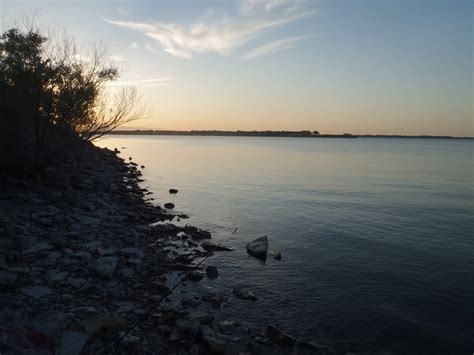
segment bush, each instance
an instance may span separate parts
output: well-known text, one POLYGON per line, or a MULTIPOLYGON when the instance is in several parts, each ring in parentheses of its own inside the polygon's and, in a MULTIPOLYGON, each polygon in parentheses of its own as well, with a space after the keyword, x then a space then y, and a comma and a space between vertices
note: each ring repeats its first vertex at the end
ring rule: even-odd
POLYGON ((143 114, 143 109, 133 88, 125 88, 115 94, 112 99, 106 89, 107 83, 118 78, 118 69, 107 63, 105 53, 94 49, 89 60, 85 60, 76 53, 74 43, 66 39, 54 46, 48 47, 48 39, 32 29, 24 32, 17 29, 9 29, 0 38, 0 156, 4 166, 13 166, 33 168, 41 167, 58 152, 77 138, 90 141, 108 133, 122 124, 140 118, 143 114))

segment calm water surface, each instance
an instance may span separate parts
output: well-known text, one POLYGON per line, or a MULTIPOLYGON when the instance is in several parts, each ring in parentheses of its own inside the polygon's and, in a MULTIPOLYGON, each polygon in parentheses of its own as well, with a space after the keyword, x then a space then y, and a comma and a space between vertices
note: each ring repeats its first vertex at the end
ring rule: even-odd
POLYGON ((186 222, 212 231, 214 239, 234 248, 235 252, 219 253, 210 261, 219 266, 220 277, 214 281, 205 281, 194 287, 228 290, 235 285, 254 291, 260 299, 254 303, 236 300, 229 310, 235 318, 247 319, 255 325, 277 324, 298 336, 306 336, 331 345, 366 350, 376 349, 400 353, 474 353, 474 234, 473 141, 422 139, 322 139, 159 136, 110 136, 100 141, 98 145, 122 149, 122 155, 146 166, 144 186, 153 191, 156 203, 175 202, 177 210, 192 216, 186 222), (269 237, 269 249, 282 251, 282 261, 270 259, 264 264, 246 254, 245 243, 265 234, 269 237), (168 188, 179 188, 177 196, 168 194, 168 188))

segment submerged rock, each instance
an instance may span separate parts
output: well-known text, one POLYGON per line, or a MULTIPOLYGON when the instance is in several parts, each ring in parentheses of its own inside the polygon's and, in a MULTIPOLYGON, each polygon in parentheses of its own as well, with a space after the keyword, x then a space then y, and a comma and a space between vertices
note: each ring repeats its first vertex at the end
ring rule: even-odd
POLYGON ((166 209, 172 209, 176 206, 174 204, 169 202, 170 203, 165 203, 164 206, 166 209))
POLYGON ((204 276, 203 272, 197 270, 193 270, 188 274, 186 278, 189 280, 196 282, 202 280, 202 279, 204 276))
POLYGON ((207 239, 211 238, 211 233, 207 231, 203 230, 193 226, 186 225, 184 228, 184 232, 188 235, 189 235, 193 238, 198 239, 207 239))
POLYGON ((296 339, 290 335, 279 329, 271 325, 268 325, 266 329, 267 336, 274 342, 281 346, 286 347, 293 347, 296 342, 296 339))
POLYGON ((263 236, 258 238, 251 242, 247 244, 246 249, 247 247, 247 252, 251 255, 261 260, 265 261, 267 257, 268 249, 268 240, 267 236, 263 236))
POLYGON ((213 250, 214 251, 233 251, 233 249, 229 247, 224 246, 210 241, 205 241, 201 243, 201 247, 207 251, 213 250))
POLYGON ((242 290, 238 288, 233 288, 232 293, 237 297, 244 300, 256 301, 257 299, 257 297, 253 292, 249 291, 242 290))
POLYGON ((236 324, 234 321, 230 320, 223 320, 218 323, 218 326, 220 330, 220 331, 226 334, 230 334, 234 328, 236 324))
POLYGON ((282 257, 281 253, 277 251, 273 251, 271 254, 275 260, 281 260, 282 258, 282 257))
POLYGON ((218 277, 218 270, 216 266, 214 266, 208 265, 205 270, 208 278, 210 279, 214 279, 218 277))

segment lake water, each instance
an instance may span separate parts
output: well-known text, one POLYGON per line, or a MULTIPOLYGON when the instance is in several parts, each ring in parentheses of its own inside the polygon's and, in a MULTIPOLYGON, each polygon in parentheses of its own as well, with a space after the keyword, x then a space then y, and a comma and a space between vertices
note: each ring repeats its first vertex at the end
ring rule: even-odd
POLYGON ((220 277, 213 281, 204 281, 196 287, 228 290, 236 285, 257 293, 258 302, 235 301, 229 312, 256 325, 277 324, 297 336, 305 336, 341 349, 399 353, 472 353, 474 349, 474 234, 473 141, 432 139, 315 139, 246 137, 125 136, 108 136, 97 144, 121 149, 124 157, 145 165, 143 185, 153 191, 156 203, 175 202, 177 211, 191 215, 186 222, 211 231, 214 239, 234 248, 233 252, 219 252, 209 261, 219 266, 220 277), (270 249, 280 251, 283 255, 281 262, 270 258, 263 264, 246 253, 245 244, 261 235, 268 235, 270 249), (169 195, 168 188, 180 189, 177 195, 169 195))

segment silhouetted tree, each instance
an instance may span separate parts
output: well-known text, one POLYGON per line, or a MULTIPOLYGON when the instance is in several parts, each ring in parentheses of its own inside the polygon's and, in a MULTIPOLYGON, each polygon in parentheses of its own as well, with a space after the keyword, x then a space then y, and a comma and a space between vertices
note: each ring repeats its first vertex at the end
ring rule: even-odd
POLYGON ((133 88, 125 88, 112 94, 107 91, 107 83, 118 78, 118 69, 107 62, 105 52, 94 48, 89 59, 77 55, 74 44, 71 40, 65 39, 48 48, 48 39, 37 31, 29 30, 23 32, 17 29, 10 29, 0 36, 0 153, 4 150, 4 155, 29 164, 33 162, 38 166, 44 159, 45 152, 52 143, 53 136, 58 136, 57 132, 61 132, 63 137, 77 137, 87 140, 92 140, 108 133, 122 124, 143 117, 143 108, 133 88))

